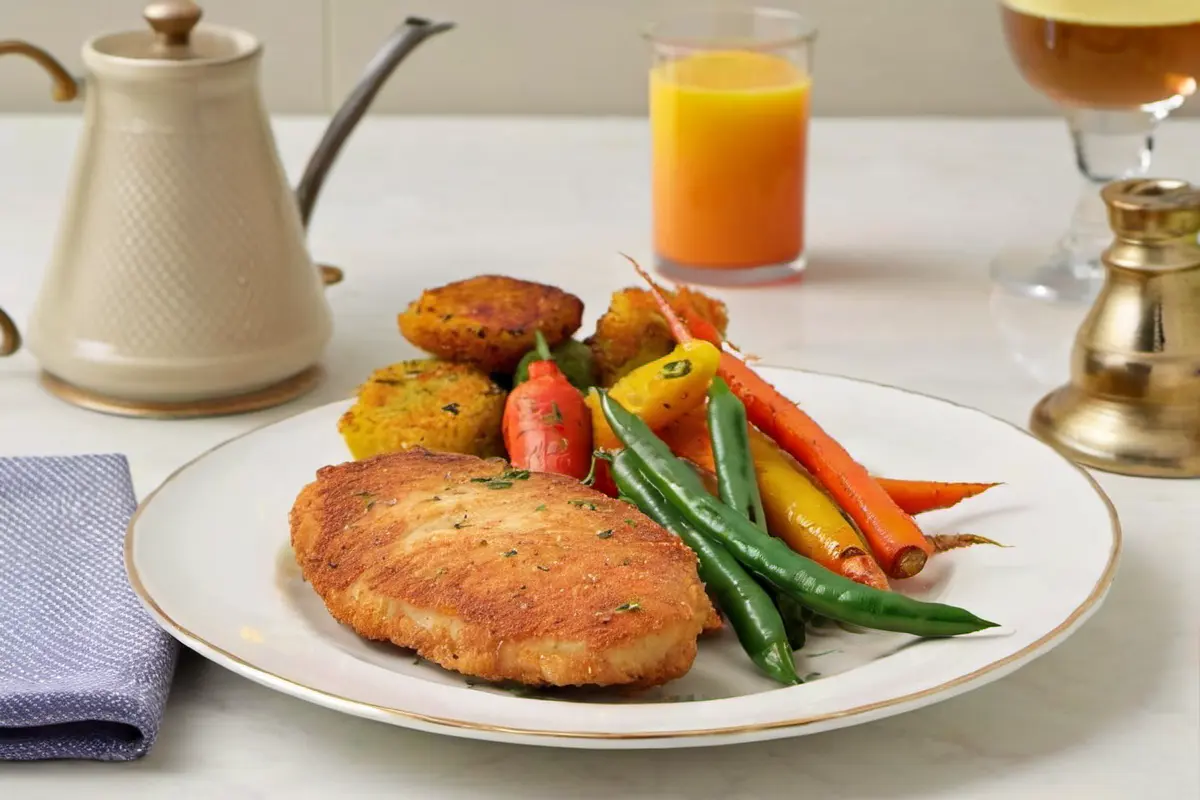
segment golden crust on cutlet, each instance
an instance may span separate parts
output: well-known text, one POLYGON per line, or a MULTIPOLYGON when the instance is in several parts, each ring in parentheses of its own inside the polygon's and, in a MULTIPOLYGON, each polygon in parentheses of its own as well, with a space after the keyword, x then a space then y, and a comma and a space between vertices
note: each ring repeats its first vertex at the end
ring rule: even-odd
POLYGON ((484 275, 426 290, 398 318, 400 331, 414 346, 442 359, 474 364, 487 372, 511 373, 524 355, 535 347, 535 331, 540 329, 551 348, 569 338, 582 324, 583 303, 579 298, 556 287, 502 276, 484 275))
POLYGON ((320 469, 317 480, 301 492, 291 513, 293 547, 301 570, 334 617, 366 637, 415 649, 421 656, 450 669, 489 680, 512 680, 535 685, 656 685, 685 674, 696 655, 696 637, 712 623, 714 612, 697 574, 695 555, 685 544, 631 507, 562 476, 537 473, 505 477, 506 463, 459 455, 414 450, 320 469))

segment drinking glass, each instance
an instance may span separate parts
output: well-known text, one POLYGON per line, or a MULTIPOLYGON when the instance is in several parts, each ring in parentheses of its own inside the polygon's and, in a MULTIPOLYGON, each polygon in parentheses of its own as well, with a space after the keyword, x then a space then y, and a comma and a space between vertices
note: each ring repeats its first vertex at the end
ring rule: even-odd
POLYGON ((649 76, 654 248, 659 270, 673 279, 706 284, 754 284, 797 277, 805 268, 804 223, 805 177, 814 27, 801 16, 790 11, 758 8, 687 13, 652 26, 647 35, 654 53, 649 76))
POLYGON ((1014 251, 1002 252, 992 264, 993 280, 1017 294, 1053 302, 1088 303, 1095 297, 1104 277, 1099 255, 1112 240, 1099 190, 1110 181, 1145 174, 1150 165, 1155 127, 1195 91, 1200 70, 1200 3, 1195 0, 1001 0, 1001 14, 1008 50, 1025 81, 1063 107, 1074 148, 1075 161, 1085 182, 1069 227, 1048 255, 1032 256, 1014 251))

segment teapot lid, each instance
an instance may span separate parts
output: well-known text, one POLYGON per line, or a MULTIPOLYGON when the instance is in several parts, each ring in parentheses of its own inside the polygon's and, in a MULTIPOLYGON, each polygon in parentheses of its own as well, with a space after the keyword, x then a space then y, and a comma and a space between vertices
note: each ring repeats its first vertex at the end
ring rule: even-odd
POLYGON ((239 58, 257 50, 259 42, 249 34, 231 29, 197 25, 203 13, 201 7, 191 0, 156 0, 143 8, 143 17, 149 23, 150 29, 121 32, 99 37, 90 43, 90 48, 100 55, 124 59, 156 61, 221 62, 239 58))

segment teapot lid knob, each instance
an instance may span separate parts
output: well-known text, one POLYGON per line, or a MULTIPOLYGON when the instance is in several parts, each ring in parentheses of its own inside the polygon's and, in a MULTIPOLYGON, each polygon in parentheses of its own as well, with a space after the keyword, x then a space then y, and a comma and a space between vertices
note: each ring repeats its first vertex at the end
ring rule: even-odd
POLYGON ((202 9, 195 3, 190 0, 159 0, 146 6, 143 11, 143 16, 157 34, 160 45, 175 47, 183 46, 188 44, 190 33, 201 17, 202 9))

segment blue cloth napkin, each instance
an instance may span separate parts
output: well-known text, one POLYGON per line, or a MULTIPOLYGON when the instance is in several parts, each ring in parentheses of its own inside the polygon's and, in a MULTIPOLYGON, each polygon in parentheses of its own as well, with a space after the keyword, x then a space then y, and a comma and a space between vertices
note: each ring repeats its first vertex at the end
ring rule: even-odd
POLYGON ((117 454, 59 457, 0 458, 0 760, 79 759, 118 761, 137 759, 149 750, 157 734, 178 654, 178 644, 155 624, 138 602, 126 578, 123 557, 123 536, 136 503, 126 458, 117 454))

